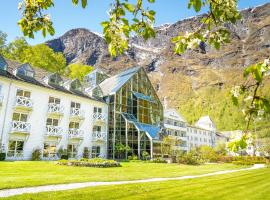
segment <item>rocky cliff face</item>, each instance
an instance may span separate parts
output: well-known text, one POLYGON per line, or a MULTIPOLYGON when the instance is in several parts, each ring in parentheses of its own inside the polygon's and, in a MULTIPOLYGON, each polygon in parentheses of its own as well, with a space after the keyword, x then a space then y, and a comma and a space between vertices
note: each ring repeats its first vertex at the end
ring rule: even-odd
POLYGON ((243 67, 247 66, 265 58, 270 56, 270 3, 264 5, 248 9, 241 11, 242 19, 234 25, 229 24, 225 24, 231 32, 231 43, 223 47, 218 51, 206 46, 205 51, 188 51, 181 55, 175 55, 173 52, 174 45, 170 42, 172 37, 176 36, 180 32, 192 31, 197 28, 202 16, 193 17, 179 21, 173 24, 165 24, 156 28, 157 33, 155 38, 145 41, 142 38, 136 37, 131 38, 129 51, 125 54, 114 59, 109 56, 106 43, 101 36, 85 29, 77 29, 71 30, 59 38, 54 40, 48 41, 47 44, 56 51, 60 51, 64 53, 68 62, 75 62, 79 61, 91 65, 99 66, 105 69, 109 73, 113 74, 123 69, 135 65, 143 66, 147 70, 152 81, 164 103, 181 109, 181 105, 190 98, 195 98, 202 90, 212 88, 221 90, 229 87, 240 79, 243 67))

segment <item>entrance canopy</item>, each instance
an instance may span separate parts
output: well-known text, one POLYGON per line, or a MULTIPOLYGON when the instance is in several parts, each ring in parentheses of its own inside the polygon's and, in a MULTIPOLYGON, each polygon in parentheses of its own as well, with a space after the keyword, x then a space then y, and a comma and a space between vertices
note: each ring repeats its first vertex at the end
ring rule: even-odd
POLYGON ((148 133, 148 134, 151 138, 152 139, 158 139, 158 132, 160 131, 160 127, 151 125, 150 124, 140 123, 133 114, 126 113, 122 113, 122 115, 124 118, 125 119, 129 122, 135 125, 136 128, 141 131, 148 133))

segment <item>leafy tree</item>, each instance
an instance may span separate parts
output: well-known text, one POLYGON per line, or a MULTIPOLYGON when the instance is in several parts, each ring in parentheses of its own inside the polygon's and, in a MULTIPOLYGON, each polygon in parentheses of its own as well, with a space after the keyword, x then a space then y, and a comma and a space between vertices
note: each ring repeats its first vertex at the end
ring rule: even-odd
POLYGON ((247 134, 243 134, 243 135, 239 137, 237 135, 232 141, 228 142, 227 147, 231 152, 236 153, 240 151, 245 150, 248 144, 247 143, 247 134))
POLYGON ((5 47, 6 43, 7 34, 1 31, 0 32, 0 54, 2 50, 4 47, 5 47))
POLYGON ((25 57, 24 52, 27 48, 31 48, 28 44, 24 37, 20 37, 18 38, 17 38, 13 41, 8 44, 3 51, 3 55, 7 58, 21 62, 23 62, 25 57))
POLYGON ((168 155, 170 157, 176 156, 177 152, 176 153, 175 147, 181 144, 181 140, 178 139, 174 137, 170 136, 165 136, 163 139, 163 140, 161 144, 161 152, 163 157, 165 156, 163 155, 168 155))
POLYGON ((44 44, 40 44, 29 48, 27 48, 23 51, 24 55, 23 59, 20 61, 25 62, 27 62, 34 66, 42 68, 48 71, 54 72, 63 73, 66 66, 66 60, 62 53, 56 53, 50 48, 44 44))
POLYGON ((270 80, 270 60, 265 58, 264 62, 260 62, 256 64, 250 66, 245 69, 243 75, 246 80, 246 82, 239 86, 235 86, 231 91, 233 103, 237 106, 239 106, 239 100, 240 98, 242 103, 243 109, 243 113, 247 121, 247 125, 246 130, 248 130, 251 122, 252 121, 260 120, 270 116, 270 98, 269 93, 264 94, 263 92, 264 84, 267 79, 270 80))
POLYGON ((125 144, 120 143, 118 144, 116 144, 115 147, 115 151, 118 156, 118 158, 124 158, 126 153, 129 153, 131 150, 132 149, 128 146, 123 145, 125 144))
POLYGON ((72 79, 80 79, 78 80, 83 81, 83 78, 90 72, 94 69, 92 66, 85 65, 80 63, 75 63, 68 65, 67 70, 67 75, 72 79))

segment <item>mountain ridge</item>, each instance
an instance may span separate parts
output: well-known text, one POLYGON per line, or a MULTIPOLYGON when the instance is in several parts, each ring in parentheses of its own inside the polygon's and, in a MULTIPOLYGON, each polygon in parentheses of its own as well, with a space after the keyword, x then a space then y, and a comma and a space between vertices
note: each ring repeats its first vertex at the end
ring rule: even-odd
MULTIPOLYGON (((169 107, 176 107, 190 121, 195 121, 200 115, 205 114, 213 115, 219 127, 224 128, 222 116, 215 116, 215 109, 208 105, 206 107, 206 102, 211 100, 212 104, 220 105, 208 98, 221 95, 220 99, 229 91, 232 85, 241 83, 243 68, 269 57, 270 53, 270 3, 267 3, 253 8, 248 8, 241 11, 242 19, 238 21, 235 25, 229 24, 223 24, 231 31, 231 42, 223 47, 218 51, 206 45, 205 49, 191 50, 187 50, 184 54, 178 55, 174 54, 174 45, 170 42, 172 37, 176 36, 180 32, 192 31, 197 28, 203 15, 196 16, 181 20, 171 24, 163 24, 163 26, 155 27, 156 31, 156 37, 145 41, 141 38, 136 36, 131 38, 129 44, 130 48, 126 53, 115 58, 110 57, 105 40, 98 34, 83 28, 70 30, 62 36, 53 40, 46 42, 47 45, 56 51, 62 51, 68 62, 80 62, 102 68, 109 74, 115 74, 122 70, 135 65, 141 66, 145 68, 163 103, 169 107)), ((222 112, 235 113, 240 111, 230 107, 231 111, 219 111, 222 112)), ((228 104, 229 101, 223 102, 228 104)), ((235 126, 234 128, 242 128, 235 126)))

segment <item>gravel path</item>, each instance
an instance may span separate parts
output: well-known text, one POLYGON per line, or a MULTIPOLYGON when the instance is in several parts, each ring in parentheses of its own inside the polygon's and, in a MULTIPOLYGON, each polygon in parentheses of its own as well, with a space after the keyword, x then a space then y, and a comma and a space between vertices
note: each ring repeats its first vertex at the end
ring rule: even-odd
POLYGON ((186 176, 169 178, 155 178, 139 180, 124 181, 104 182, 96 182, 74 183, 67 184, 49 185, 45 186, 29 187, 13 189, 8 189, 0 190, 0 198, 3 197, 7 197, 29 193, 49 192, 50 191, 59 191, 75 189, 89 187, 113 185, 132 184, 137 183, 158 182, 163 181, 178 180, 191 179, 205 177, 225 174, 243 171, 253 170, 266 167, 262 164, 257 164, 253 166, 253 167, 235 170, 227 170, 210 173, 199 175, 186 176))

